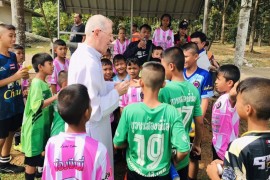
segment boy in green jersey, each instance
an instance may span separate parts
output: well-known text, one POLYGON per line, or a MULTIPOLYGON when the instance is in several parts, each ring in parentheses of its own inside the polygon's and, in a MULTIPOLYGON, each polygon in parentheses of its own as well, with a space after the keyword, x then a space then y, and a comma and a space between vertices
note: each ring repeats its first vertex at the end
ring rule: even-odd
POLYGON ((128 168, 127 179, 135 180, 148 178, 153 179, 170 179, 169 171, 172 158, 175 164, 176 164, 188 154, 189 148, 189 140, 184 128, 182 121, 182 116, 178 112, 176 108, 170 105, 158 102, 158 96, 159 90, 165 85, 164 81, 165 77, 165 69, 160 63, 154 62, 148 62, 143 65, 142 74, 142 78, 140 79, 140 83, 144 97, 143 102, 131 104, 125 107, 115 134, 114 143, 115 148, 123 148, 127 147, 126 160, 127 160, 128 168), (172 157, 172 148, 176 149, 176 154, 172 157))
POLYGON ((52 97, 52 95, 48 85, 45 80, 47 76, 52 74, 54 69, 52 57, 46 53, 38 53, 33 56, 32 60, 32 64, 35 71, 37 73, 35 77, 32 81, 28 95, 28 97, 25 108, 22 127, 22 147, 25 154, 25 162, 26 166, 25 171, 25 180, 34 180, 37 166, 42 167, 43 165, 44 158, 41 153, 44 151, 47 141, 50 136, 50 129, 53 117, 53 108, 52 103, 56 100, 57 96, 56 95, 52 97))
MULTIPOLYGON (((195 125, 195 130, 196 134, 191 150, 194 153, 198 155, 201 153, 200 143, 202 138, 203 124, 202 113, 200 105, 200 95, 197 89, 194 85, 189 82, 184 80, 183 73, 185 58, 183 52, 180 48, 176 47, 172 47, 165 50, 162 57, 161 64, 164 66, 166 79, 170 80, 165 87, 160 90, 159 95, 159 101, 173 105, 181 113, 183 120, 183 124, 185 128, 186 135, 188 136, 190 131, 192 120, 194 117, 195 125)), ((188 180, 188 172, 189 156, 186 156, 176 167, 180 176, 180 180, 188 180)))
MULTIPOLYGON (((58 101, 55 101, 54 106, 54 116, 51 128, 51 132, 50 135, 51 137, 57 135, 61 132, 65 132, 65 122, 60 115, 57 108, 58 101)), ((57 83, 61 89, 61 90, 67 86, 67 82, 68 72, 63 70, 59 72, 58 76, 57 83)))

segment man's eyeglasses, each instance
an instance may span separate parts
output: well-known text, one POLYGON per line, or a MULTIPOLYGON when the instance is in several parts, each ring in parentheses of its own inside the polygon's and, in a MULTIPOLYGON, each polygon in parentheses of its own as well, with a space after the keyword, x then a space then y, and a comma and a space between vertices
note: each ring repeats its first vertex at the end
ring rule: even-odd
MULTIPOLYGON (((108 33, 100 29, 96 29, 104 33, 110 37, 111 39, 113 36, 113 34, 112 33, 108 33)), ((96 30, 91 31, 94 32, 96 30)))

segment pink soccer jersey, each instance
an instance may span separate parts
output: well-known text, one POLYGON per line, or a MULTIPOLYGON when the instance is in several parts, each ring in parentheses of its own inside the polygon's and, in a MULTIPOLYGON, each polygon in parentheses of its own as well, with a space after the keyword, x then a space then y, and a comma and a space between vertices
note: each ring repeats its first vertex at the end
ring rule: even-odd
POLYGON ((49 81, 48 79, 49 84, 52 84, 57 85, 57 93, 60 89, 60 87, 57 83, 58 75, 60 71, 65 70, 63 71, 68 71, 69 64, 69 60, 67 59, 65 59, 65 64, 62 64, 56 57, 53 62, 54 68, 53 74, 50 76, 49 77, 49 81))
POLYGON ((142 98, 142 94, 141 87, 134 87, 130 86, 127 92, 127 93, 122 96, 120 100, 119 107, 124 107, 130 104, 138 102, 142 102, 143 96, 142 98))
POLYGON ((118 38, 115 42, 114 47, 114 55, 121 54, 123 54, 125 51, 127 47, 130 43, 130 40, 128 39, 125 40, 123 44, 122 45, 120 41, 118 38))
POLYGON ((219 157, 223 160, 224 160, 225 153, 228 147, 229 143, 236 139, 238 137, 239 131, 239 117, 237 113, 236 108, 231 107, 231 105, 229 101, 229 94, 225 94, 221 96, 220 96, 216 102, 215 103, 212 110, 212 125, 213 137, 212 142, 215 149, 219 157))
POLYGON ((85 133, 73 133, 75 134, 67 133, 60 133, 59 135, 51 137, 46 145, 44 166, 42 178, 44 180, 58 180, 67 179, 71 180, 80 179, 89 179, 93 180, 102 179, 113 179, 110 163, 110 159, 105 146, 101 143, 95 140, 90 137, 85 133))
POLYGON ((152 41, 153 41, 153 44, 157 46, 160 46, 164 49, 162 50, 166 50, 166 49, 174 46, 174 35, 172 30, 170 29, 169 29, 166 31, 164 31, 160 28, 159 28, 155 30, 152 41))

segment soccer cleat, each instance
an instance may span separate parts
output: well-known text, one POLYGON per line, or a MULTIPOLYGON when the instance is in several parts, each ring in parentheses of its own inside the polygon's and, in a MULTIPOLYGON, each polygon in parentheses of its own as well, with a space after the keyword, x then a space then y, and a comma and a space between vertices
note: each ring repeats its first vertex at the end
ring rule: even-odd
POLYGON ((18 166, 13 164, 7 163, 7 164, 0 166, 0 173, 21 173, 25 171, 25 167, 21 166, 18 166))

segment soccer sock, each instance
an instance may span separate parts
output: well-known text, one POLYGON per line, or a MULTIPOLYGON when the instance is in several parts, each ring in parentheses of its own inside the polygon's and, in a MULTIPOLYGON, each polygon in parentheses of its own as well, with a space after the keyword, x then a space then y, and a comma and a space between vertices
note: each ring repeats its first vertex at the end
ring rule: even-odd
POLYGON ((2 157, 0 157, 0 166, 3 166, 7 164, 11 161, 11 157, 9 154, 8 156, 2 157))
POLYGON ((33 174, 29 174, 25 172, 25 180, 34 180, 35 178, 35 173, 33 174))

